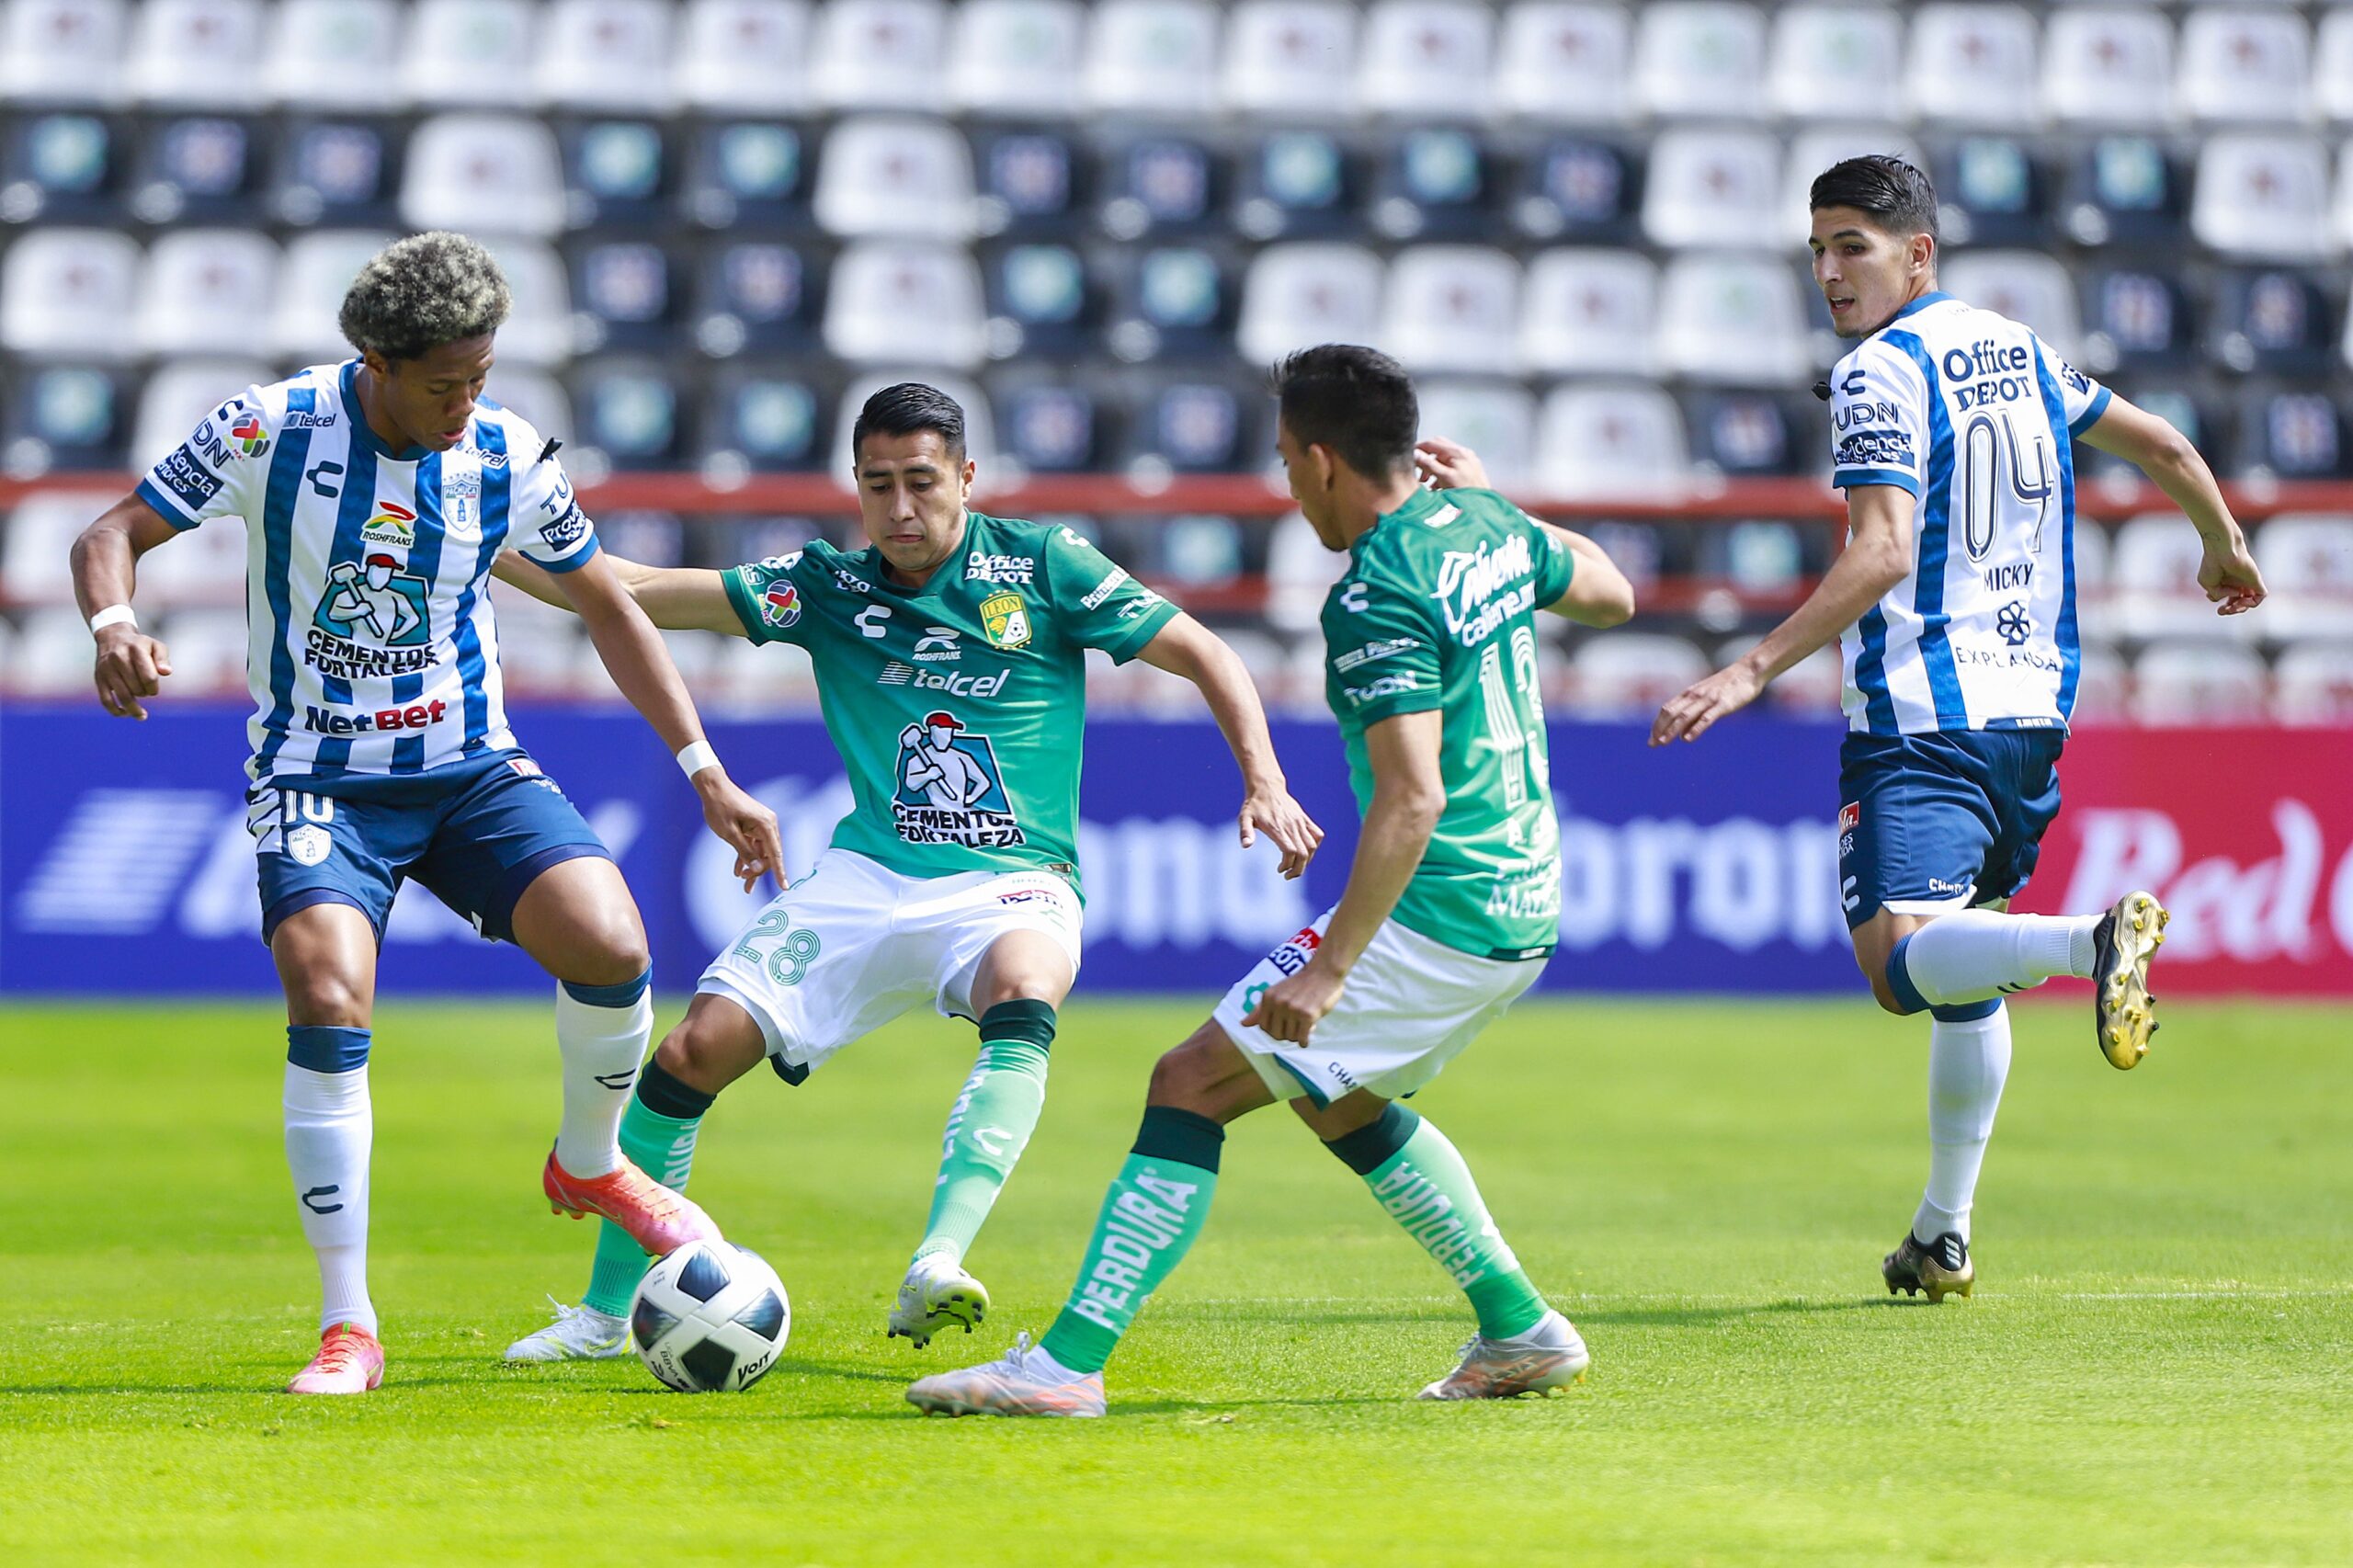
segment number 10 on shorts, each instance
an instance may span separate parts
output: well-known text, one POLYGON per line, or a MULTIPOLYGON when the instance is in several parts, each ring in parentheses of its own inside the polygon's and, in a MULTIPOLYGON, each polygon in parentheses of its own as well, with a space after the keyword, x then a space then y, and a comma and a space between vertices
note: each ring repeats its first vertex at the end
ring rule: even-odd
POLYGON ((792 929, 790 914, 781 907, 765 911, 734 947, 733 955, 754 964, 764 963, 767 972, 778 984, 787 986, 798 985, 823 948, 816 932, 805 927, 792 929), (773 943, 764 959, 756 945, 765 940, 773 943))

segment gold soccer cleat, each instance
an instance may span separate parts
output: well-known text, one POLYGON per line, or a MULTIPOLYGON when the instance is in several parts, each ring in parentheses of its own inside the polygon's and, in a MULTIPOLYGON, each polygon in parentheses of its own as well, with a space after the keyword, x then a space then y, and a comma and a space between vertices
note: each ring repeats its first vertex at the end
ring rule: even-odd
POLYGON ((1973 1286, 1974 1267, 1965 1242, 1957 1233, 1946 1232, 1928 1244, 1920 1243, 1908 1229, 1900 1246, 1882 1260, 1882 1274, 1892 1295, 1900 1291, 1907 1295, 1925 1293, 1931 1303, 1939 1303, 1948 1293, 1968 1298, 1973 1286))
POLYGON ((2162 945, 2169 915, 2150 892, 2138 891, 2126 894, 2096 926, 2095 996, 2096 1040, 2110 1063, 2119 1070, 2130 1070, 2142 1061, 2158 1027, 2154 1015, 2155 999, 2148 988, 2148 970, 2157 949, 2162 945))

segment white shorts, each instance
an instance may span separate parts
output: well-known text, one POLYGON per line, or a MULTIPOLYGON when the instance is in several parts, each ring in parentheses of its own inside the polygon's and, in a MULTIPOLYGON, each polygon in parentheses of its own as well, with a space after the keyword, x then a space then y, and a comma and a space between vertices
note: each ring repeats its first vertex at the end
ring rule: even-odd
POLYGON ((1316 1024, 1306 1045, 1281 1042, 1242 1022, 1269 986, 1303 968, 1332 916, 1330 911, 1275 949, 1226 994, 1212 1016, 1279 1098, 1289 1100, 1303 1093, 1320 1107, 1359 1088, 1389 1099, 1402 1098, 1426 1085, 1489 1024, 1503 1016, 1545 968, 1543 960, 1503 960, 1465 953, 1390 921, 1382 924, 1353 969, 1336 1008, 1316 1024))
POLYGON ((1040 930, 1062 944, 1075 971, 1080 958, 1081 904, 1073 885, 1051 872, 972 872, 929 879, 903 876, 857 853, 831 847, 807 875, 772 901, 705 970, 697 990, 732 1000, 759 1023, 767 1048, 796 1083, 844 1046, 920 1004, 931 1004, 943 1015, 974 1019, 971 994, 983 958, 995 939, 1014 930, 1040 930))

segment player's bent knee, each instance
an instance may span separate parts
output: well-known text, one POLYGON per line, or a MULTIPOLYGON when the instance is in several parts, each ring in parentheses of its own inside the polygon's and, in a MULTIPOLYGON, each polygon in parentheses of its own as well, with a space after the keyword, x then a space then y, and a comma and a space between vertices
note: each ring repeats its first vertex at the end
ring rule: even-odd
POLYGON ((654 1055, 665 1072, 699 1092, 714 1095, 757 1065, 766 1053, 766 1045, 757 1026, 738 1012, 732 1021, 698 1001, 698 1006, 664 1038, 654 1055))

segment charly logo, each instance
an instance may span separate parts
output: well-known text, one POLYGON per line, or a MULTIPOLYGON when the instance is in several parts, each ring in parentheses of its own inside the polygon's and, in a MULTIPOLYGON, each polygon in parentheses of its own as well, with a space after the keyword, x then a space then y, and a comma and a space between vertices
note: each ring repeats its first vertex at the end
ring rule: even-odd
POLYGON ((900 733, 892 812, 901 838, 909 843, 1008 846, 1027 842, 1011 807, 987 736, 972 732, 951 711, 930 711, 919 724, 908 724, 900 733))

